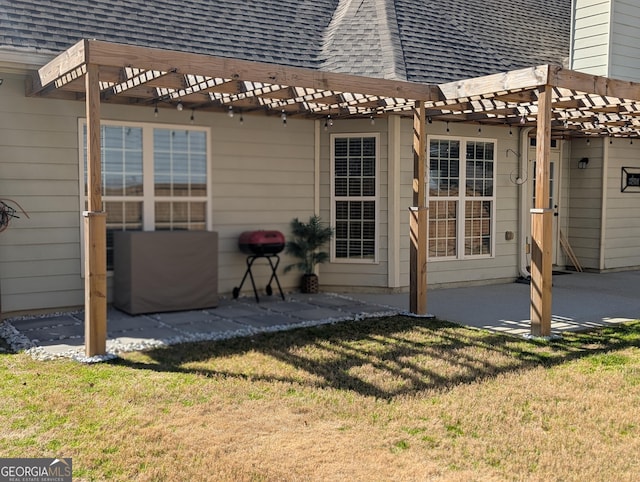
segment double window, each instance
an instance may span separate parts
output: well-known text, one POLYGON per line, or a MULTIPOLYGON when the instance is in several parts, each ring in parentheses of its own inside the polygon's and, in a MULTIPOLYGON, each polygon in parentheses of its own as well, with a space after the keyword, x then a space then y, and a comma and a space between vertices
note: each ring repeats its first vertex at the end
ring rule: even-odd
MULTIPOLYGON (((103 207, 107 215, 107 266, 110 270, 113 265, 113 232, 124 230, 203 230, 207 229, 208 184, 207 180, 208 138, 206 129, 175 127, 159 127, 150 125, 118 124, 104 121, 101 130, 102 182, 103 207)), ((81 178, 83 198, 82 205, 86 205, 87 188, 86 179, 87 153, 86 124, 82 121, 83 171, 81 178)))
POLYGON ((331 184, 332 194, 332 225, 336 227, 332 248, 332 260, 358 261, 371 262, 377 261, 377 223, 378 201, 379 139, 377 134, 368 135, 334 134, 331 138, 332 180, 331 184))
POLYGON ((471 257, 490 257, 494 249, 495 213, 495 141, 486 140, 451 138, 430 138, 428 156, 428 187, 427 191, 429 211, 428 236, 428 254, 430 258, 461 259, 471 257))

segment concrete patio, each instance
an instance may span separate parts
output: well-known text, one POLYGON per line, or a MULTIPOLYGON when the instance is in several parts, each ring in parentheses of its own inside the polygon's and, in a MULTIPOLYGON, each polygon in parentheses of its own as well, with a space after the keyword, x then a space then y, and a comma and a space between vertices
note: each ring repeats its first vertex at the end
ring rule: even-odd
MULTIPOLYGON (((408 313, 410 296, 406 293, 396 294, 321 293, 314 295, 291 293, 283 300, 277 296, 261 296, 259 304, 252 295, 236 299, 222 298, 217 308, 181 312, 149 314, 132 316, 109 307, 107 350, 112 356, 120 352, 137 350, 183 342, 221 339, 357 319, 408 313)), ((571 330, 582 330, 640 319, 640 270, 608 273, 574 273, 554 275, 552 331, 556 334, 571 330)), ((530 285, 514 282, 472 287, 431 289, 428 293, 428 310, 434 317, 463 325, 521 336, 529 334, 529 307, 530 285)), ((83 361, 93 361, 84 359, 84 312, 77 311, 39 316, 7 319, 2 330, 12 330, 14 344, 40 358, 70 357, 83 361)))

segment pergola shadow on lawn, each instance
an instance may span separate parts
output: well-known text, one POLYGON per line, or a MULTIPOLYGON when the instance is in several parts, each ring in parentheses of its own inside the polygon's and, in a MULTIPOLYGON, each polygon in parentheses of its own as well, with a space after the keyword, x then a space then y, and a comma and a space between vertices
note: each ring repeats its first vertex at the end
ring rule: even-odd
POLYGON ((459 385, 475 383, 515 371, 559 365, 580 358, 640 346, 640 322, 586 332, 567 334, 561 338, 548 340, 538 339, 527 340, 457 325, 439 320, 401 316, 395 316, 285 331, 220 341, 192 343, 160 348, 118 359, 112 363, 138 369, 194 374, 206 377, 233 378, 265 383, 280 382, 305 387, 352 391, 361 395, 386 400, 429 392, 447 391, 459 385), (247 358, 238 365, 238 358, 247 358))

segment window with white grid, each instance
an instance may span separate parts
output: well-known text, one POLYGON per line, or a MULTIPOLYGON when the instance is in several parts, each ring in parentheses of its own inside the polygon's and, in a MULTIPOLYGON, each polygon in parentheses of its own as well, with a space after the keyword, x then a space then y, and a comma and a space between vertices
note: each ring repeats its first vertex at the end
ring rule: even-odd
POLYGON ((378 149, 379 139, 377 135, 336 134, 331 136, 332 178, 332 225, 336 228, 332 246, 332 260, 337 261, 361 261, 372 262, 377 260, 378 168, 378 149))
POLYGON ((428 234, 428 256, 433 259, 458 259, 472 257, 492 257, 494 240, 495 174, 495 141, 457 138, 430 138, 428 157, 428 187, 427 191, 429 211, 428 234))
MULTIPOLYGON (((207 130, 192 127, 160 128, 154 125, 113 123, 105 121, 101 127, 102 185, 103 208, 107 215, 107 268, 111 269, 113 265, 113 232, 126 230, 206 230, 208 197, 207 176, 207 130)), ((87 156, 86 125, 82 120, 83 172, 81 178, 83 198, 82 205, 86 205, 86 162, 87 156)))

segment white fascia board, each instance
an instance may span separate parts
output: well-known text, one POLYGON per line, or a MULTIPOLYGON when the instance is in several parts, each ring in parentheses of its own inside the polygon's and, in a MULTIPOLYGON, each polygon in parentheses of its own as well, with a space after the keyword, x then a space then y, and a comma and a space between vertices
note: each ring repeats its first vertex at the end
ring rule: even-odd
POLYGON ((43 66, 56 56, 53 54, 46 54, 6 47, 0 47, 0 70, 5 72, 21 74, 36 70, 43 66))

